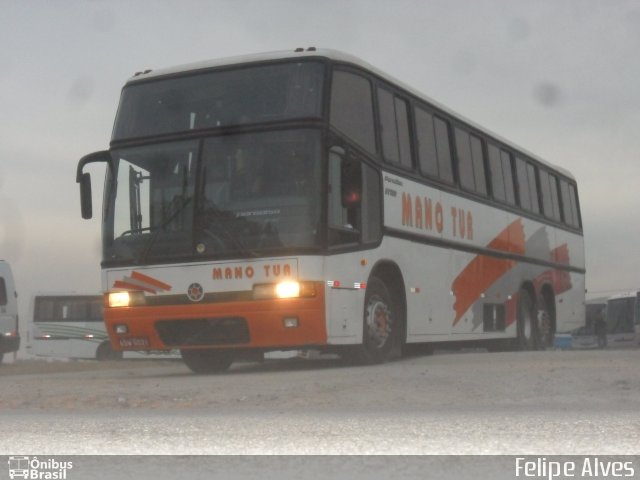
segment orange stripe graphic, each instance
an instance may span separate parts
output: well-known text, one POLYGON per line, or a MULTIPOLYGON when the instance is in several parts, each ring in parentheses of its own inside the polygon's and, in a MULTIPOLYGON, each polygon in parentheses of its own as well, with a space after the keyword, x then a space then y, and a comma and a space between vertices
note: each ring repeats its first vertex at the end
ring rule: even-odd
POLYGON ((169 291, 172 289, 171 285, 165 283, 158 280, 154 278, 135 271, 133 271, 130 278, 145 282, 148 284, 156 287, 161 290, 165 290, 169 291))
POLYGON ((139 291, 139 290, 154 294, 156 294, 157 290, 150 287, 138 284, 129 283, 125 281, 116 280, 113 285, 113 288, 118 288, 128 290, 139 291))
MULTIPOLYGON (((484 255, 478 255, 470 262, 456 278, 452 285, 452 290, 456 298, 454 305, 456 316, 453 323, 454 327, 459 321, 463 315, 484 292, 497 280, 516 265, 516 260, 495 258, 484 255)), ((520 218, 511 224, 486 246, 490 249, 519 254, 525 254, 525 241, 523 224, 520 218)))

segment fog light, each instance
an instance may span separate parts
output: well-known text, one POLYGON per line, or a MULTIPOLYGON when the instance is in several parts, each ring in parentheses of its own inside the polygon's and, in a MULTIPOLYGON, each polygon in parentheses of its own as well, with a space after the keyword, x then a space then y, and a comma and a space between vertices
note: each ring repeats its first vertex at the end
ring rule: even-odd
POLYGON ((115 333, 120 335, 129 333, 128 332, 128 328, 126 324, 119 324, 115 325, 115 333))
POLYGON ((285 328, 297 328, 299 325, 299 319, 296 317, 287 317, 283 318, 283 324, 285 328))

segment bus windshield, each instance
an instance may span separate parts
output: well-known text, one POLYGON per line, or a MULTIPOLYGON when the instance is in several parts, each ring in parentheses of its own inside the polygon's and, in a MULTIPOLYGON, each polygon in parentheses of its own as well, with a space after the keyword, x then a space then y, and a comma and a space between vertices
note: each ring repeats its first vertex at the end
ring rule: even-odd
POLYGON ((186 76, 128 84, 123 90, 113 133, 113 140, 118 140, 229 126, 304 118, 319 118, 321 114, 322 87, 324 74, 324 65, 319 62, 306 61, 294 63, 264 65, 213 71, 186 76))
POLYGON ((273 251, 309 249, 319 246, 321 155, 320 130, 296 129, 208 137, 201 140, 188 140, 119 149, 112 151, 114 170, 108 179, 107 198, 105 214, 105 261, 143 263, 171 258, 253 256, 273 251))

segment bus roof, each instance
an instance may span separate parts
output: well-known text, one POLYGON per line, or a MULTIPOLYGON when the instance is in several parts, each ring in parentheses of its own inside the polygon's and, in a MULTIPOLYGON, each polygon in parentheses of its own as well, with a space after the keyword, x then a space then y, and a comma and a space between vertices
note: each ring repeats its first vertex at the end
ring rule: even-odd
POLYGON ((286 50, 219 58, 154 70, 145 70, 137 73, 127 81, 127 84, 165 76, 170 76, 227 66, 300 58, 324 58, 341 63, 350 64, 368 71, 402 89, 419 99, 423 100, 438 109, 480 131, 485 133, 499 142, 525 155, 571 179, 575 177, 567 170, 552 164, 533 153, 519 146, 445 106, 421 92, 353 55, 332 49, 318 49, 311 47, 306 49, 298 48, 294 50, 286 50))
POLYGON ((102 297, 103 295, 102 293, 88 292, 64 291, 37 291, 33 296, 34 298, 41 297, 66 297, 64 298, 73 297, 102 297))
POLYGON ((595 298, 587 300, 585 301, 586 305, 605 305, 610 297, 597 297, 599 298, 595 298))
POLYGON ((609 297, 608 300, 613 300, 627 298, 635 298, 640 292, 640 290, 630 290, 632 291, 628 291, 616 294, 609 297))

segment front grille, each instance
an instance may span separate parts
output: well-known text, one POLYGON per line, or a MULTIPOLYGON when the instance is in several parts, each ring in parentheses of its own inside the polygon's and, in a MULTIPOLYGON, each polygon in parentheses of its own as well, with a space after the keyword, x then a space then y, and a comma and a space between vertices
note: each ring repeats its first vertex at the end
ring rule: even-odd
POLYGON ((165 345, 173 347, 188 346, 206 346, 240 344, 248 343, 250 339, 249 331, 246 320, 241 317, 224 317, 222 318, 211 318, 179 320, 164 320, 156 322, 155 327, 161 339, 165 345))
POLYGON ((253 300, 253 291, 234 291, 232 292, 210 292, 205 294, 203 298, 197 302, 195 302, 189 299, 186 293, 174 295, 159 295, 155 296, 147 295, 145 298, 145 305, 150 306, 181 305, 188 305, 196 303, 223 303, 253 300))

